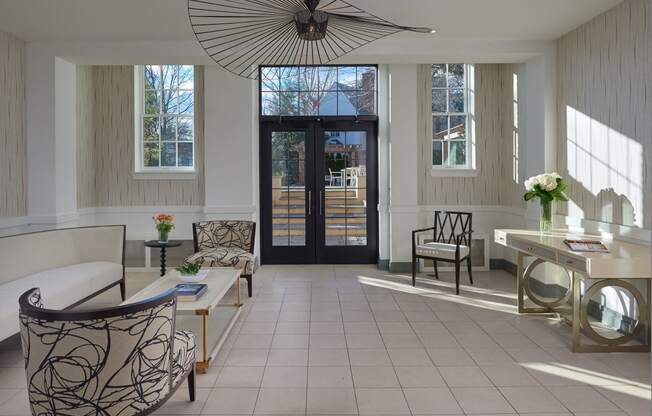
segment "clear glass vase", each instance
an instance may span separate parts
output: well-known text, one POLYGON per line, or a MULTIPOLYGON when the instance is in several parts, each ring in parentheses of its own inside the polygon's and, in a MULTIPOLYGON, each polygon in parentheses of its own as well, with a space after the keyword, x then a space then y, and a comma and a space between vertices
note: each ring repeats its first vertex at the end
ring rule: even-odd
POLYGON ((161 242, 167 242, 168 240, 168 238, 169 230, 160 230, 159 228, 158 233, 159 234, 158 241, 161 242))
POLYGON ((553 223, 552 218, 552 201, 541 201, 541 213, 539 225, 540 225, 540 231, 543 233, 551 232, 553 223))

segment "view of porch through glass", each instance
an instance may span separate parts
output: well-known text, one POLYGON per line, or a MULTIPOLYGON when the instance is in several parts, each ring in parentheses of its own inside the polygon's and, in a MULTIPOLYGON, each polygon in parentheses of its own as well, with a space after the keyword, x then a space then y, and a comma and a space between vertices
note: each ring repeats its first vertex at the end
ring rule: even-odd
POLYGON ((367 139, 365 131, 325 131, 323 139, 324 151, 325 182, 324 186, 325 234, 325 246, 352 246, 359 245, 363 246, 367 244, 367 193, 366 184, 367 168, 366 164, 367 156, 366 149, 367 139))
POLYGON ((302 131, 274 131, 272 135, 272 196, 273 246, 304 246, 306 233, 305 226, 306 222, 305 179, 305 164, 306 134, 302 131))

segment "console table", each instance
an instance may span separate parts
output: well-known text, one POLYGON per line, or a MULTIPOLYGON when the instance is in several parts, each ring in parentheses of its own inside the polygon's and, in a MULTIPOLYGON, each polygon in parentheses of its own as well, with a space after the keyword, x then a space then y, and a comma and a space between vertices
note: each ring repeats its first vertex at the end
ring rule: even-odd
POLYGON ((650 306, 651 299, 652 265, 650 246, 615 240, 602 240, 599 236, 574 233, 566 231, 556 231, 545 233, 529 230, 512 230, 496 229, 495 234, 495 242, 503 246, 517 250, 517 277, 518 309, 519 313, 543 313, 558 312, 572 325, 572 348, 574 352, 650 352, 650 306), (639 320, 632 333, 615 338, 605 337, 594 330, 588 320, 588 308, 591 297, 601 289, 608 286, 624 288, 632 294, 638 304, 639 320), (552 301, 545 301, 537 297, 530 288, 529 282, 531 271, 544 261, 555 264, 567 269, 571 279, 571 286, 564 296, 552 301), (591 253, 571 251, 564 242, 565 239, 584 239, 601 240, 609 250, 609 253, 591 253), (631 340, 644 333, 645 344, 632 344, 631 340), (644 281, 644 295, 631 281, 633 280, 644 281), (581 333, 590 338, 595 344, 582 344, 581 333), (525 296, 533 303, 538 307, 526 307, 525 296), (533 261, 525 267, 525 257, 534 257, 533 261), (582 294, 582 287, 586 288, 582 294))

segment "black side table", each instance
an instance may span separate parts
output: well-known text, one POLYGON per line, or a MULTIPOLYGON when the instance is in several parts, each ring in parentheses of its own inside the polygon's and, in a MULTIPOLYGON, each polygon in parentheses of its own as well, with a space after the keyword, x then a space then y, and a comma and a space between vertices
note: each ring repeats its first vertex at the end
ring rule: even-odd
POLYGON ((171 240, 166 242, 162 242, 155 240, 148 240, 150 241, 145 241, 144 246, 152 248, 160 248, 160 276, 164 276, 166 272, 166 252, 167 248, 178 247, 182 245, 181 241, 173 241, 171 240))

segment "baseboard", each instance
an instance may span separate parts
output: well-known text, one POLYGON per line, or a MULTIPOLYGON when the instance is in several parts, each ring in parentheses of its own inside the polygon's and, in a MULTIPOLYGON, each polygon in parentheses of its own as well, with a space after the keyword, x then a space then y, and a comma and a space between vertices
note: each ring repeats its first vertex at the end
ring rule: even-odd
POLYGON ((516 265, 505 259, 490 259, 490 270, 503 270, 515 276, 517 275, 517 269, 516 265))
POLYGON ((392 273, 407 273, 412 271, 412 263, 410 262, 389 262, 389 265, 388 270, 392 273))
POLYGON ((390 268, 390 263, 389 259, 379 259, 377 265, 378 269, 381 270, 389 270, 390 268))

